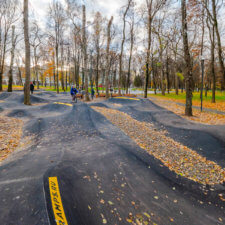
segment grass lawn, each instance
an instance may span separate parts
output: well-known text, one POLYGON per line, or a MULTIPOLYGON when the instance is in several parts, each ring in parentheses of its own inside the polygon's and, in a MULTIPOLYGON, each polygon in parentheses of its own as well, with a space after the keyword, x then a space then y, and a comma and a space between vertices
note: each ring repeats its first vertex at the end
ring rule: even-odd
MULTIPOLYGON (((23 90, 23 86, 15 85, 13 85, 13 90, 23 90)), ((6 91, 8 90, 8 85, 3 85, 3 90, 6 91)))
MULTIPOLYGON (((167 94, 164 96, 161 94, 153 95, 155 94, 149 94, 149 96, 153 97, 155 97, 153 96, 158 97, 156 96, 168 99, 181 100, 185 101, 186 96, 185 93, 179 93, 179 95, 176 95, 174 92, 169 94, 165 93, 167 94)), ((225 101, 225 92, 217 91, 216 94, 216 102, 221 102, 225 101)), ((210 102, 211 102, 212 98, 212 92, 210 91, 208 91, 208 94, 206 98, 203 92, 203 101, 210 102)), ((200 92, 194 92, 193 95, 193 101, 199 101, 200 103, 200 92)))
MULTIPOLYGON (((212 103, 211 101, 212 97, 212 92, 210 91, 208 91, 208 95, 206 98, 203 93, 203 108, 208 108, 220 111, 225 111, 225 92, 217 91, 216 94, 216 103, 212 103)), ((147 96, 157 99, 157 98, 161 100, 169 100, 174 102, 185 103, 185 99, 186 99, 185 93, 179 93, 179 95, 177 95, 173 92, 169 94, 167 94, 164 96, 161 94, 153 95, 155 94, 150 94, 147 96)), ((200 97, 200 92, 194 92, 193 95, 193 100, 192 102, 193 106, 198 106, 199 108, 201 104, 200 97)))

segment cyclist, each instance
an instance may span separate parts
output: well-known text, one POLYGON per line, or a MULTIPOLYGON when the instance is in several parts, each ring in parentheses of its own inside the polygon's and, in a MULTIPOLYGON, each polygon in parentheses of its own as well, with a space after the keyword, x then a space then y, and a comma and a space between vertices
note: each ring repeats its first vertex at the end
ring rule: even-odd
POLYGON ((70 93, 72 97, 72 101, 77 103, 77 100, 76 95, 78 92, 74 85, 71 87, 70 93))

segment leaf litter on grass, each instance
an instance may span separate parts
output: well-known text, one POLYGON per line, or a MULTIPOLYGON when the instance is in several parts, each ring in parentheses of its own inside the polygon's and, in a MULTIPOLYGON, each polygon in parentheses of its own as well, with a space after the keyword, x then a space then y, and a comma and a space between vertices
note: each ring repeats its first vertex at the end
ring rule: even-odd
POLYGON ((204 107, 203 110, 203 112, 200 111, 200 109, 193 108, 193 115, 195 116, 189 117, 184 115, 185 110, 185 106, 177 105, 177 103, 175 102, 168 102, 167 100, 158 98, 156 99, 155 100, 154 98, 150 100, 152 101, 156 104, 171 111, 180 116, 188 120, 189 120, 200 123, 211 125, 220 125, 225 124, 225 115, 214 112, 204 111, 204 107))
POLYGON ((126 113, 118 111, 118 110, 99 107, 93 107, 92 108, 103 115, 111 122, 115 125, 119 127, 123 132, 131 138, 142 148, 159 160, 172 171, 181 176, 183 176, 189 179, 202 184, 210 184, 208 185, 219 184, 225 182, 225 170, 213 161, 208 160, 204 157, 200 155, 195 151, 187 147, 167 136, 166 137, 165 131, 157 130, 155 126, 151 123, 141 122, 134 119, 126 113))

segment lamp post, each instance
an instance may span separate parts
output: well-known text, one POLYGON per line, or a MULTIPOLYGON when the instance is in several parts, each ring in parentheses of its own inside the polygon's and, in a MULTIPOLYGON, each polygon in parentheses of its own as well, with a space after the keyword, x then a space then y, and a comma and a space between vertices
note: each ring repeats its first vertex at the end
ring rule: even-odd
POLYGON ((201 60, 202 77, 201 90, 201 113, 203 109, 203 88, 204 74, 204 61, 205 59, 202 55, 201 60))

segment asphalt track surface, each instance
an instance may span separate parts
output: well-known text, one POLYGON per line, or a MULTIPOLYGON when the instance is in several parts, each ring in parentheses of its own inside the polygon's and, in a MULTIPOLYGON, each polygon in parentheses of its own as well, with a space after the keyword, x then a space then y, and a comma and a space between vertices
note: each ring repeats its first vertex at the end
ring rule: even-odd
POLYGON ((73 225, 98 225, 106 223, 112 225, 132 224, 126 220, 131 216, 141 215, 146 220, 149 215, 151 224, 165 225, 169 224, 184 225, 208 225, 225 224, 225 203, 219 199, 218 194, 225 193, 225 185, 209 186, 205 187, 182 177, 177 176, 166 168, 160 162, 140 148, 119 129, 100 114, 91 109, 90 105, 115 108, 114 103, 121 104, 120 110, 129 114, 134 118, 141 121, 152 122, 160 129, 166 129, 172 138, 194 149, 199 153, 225 167, 225 126, 207 126, 189 122, 170 112, 157 106, 148 100, 137 101, 122 99, 113 99, 100 103, 87 104, 80 102, 71 105, 55 104, 54 102, 71 104, 69 94, 57 94, 49 92, 40 92, 32 96, 32 103, 46 103, 45 105, 23 106, 23 96, 21 92, 15 92, 11 94, 5 93, 0 93, 0 111, 9 116, 22 118, 26 121, 24 129, 24 137, 34 135, 33 144, 25 149, 15 152, 0 165, 0 225, 39 225, 56 224, 54 211, 49 188, 49 178, 57 177, 62 204, 68 224, 73 225))

